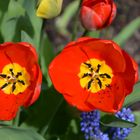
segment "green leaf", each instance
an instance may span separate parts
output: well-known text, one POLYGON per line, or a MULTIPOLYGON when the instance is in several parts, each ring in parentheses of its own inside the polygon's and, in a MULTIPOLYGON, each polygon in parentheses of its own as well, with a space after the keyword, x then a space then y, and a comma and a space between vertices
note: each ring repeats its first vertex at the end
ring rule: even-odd
POLYGON ((3 43, 4 41, 2 36, 0 32, 0 43, 3 43))
POLYGON ((44 126, 48 125, 48 124, 52 117, 55 110, 60 102, 62 98, 63 97, 59 94, 57 92, 54 88, 50 87, 52 88, 50 88, 46 90, 44 89, 41 93, 40 97, 39 98, 31 107, 27 109, 27 116, 26 123, 31 126, 33 126, 39 129, 43 128, 44 126))
POLYGON ((25 9, 23 8, 21 4, 14 0, 10 0, 10 2, 8 8, 8 17, 11 18, 16 18, 22 16, 26 15, 25 14, 25 9), (16 8, 15 9, 15 7, 16 7, 16 8))
MULTIPOLYGON (((33 40, 34 35, 35 33, 34 34, 34 29, 30 20, 29 16, 28 16, 26 12, 25 16, 23 16, 19 17, 16 25, 16 29, 14 37, 14 39, 13 39, 15 42, 20 41, 24 38, 22 38, 23 36, 22 37, 23 33, 23 30, 26 34, 26 38, 27 40, 27 36, 28 34, 28 38, 31 42, 32 39, 32 45, 33 43, 35 47, 35 44, 33 40), (29 38, 30 36, 30 40, 29 38)), ((24 36, 25 38, 25 33, 24 36)))
POLYGON ((2 139, 3 140, 45 140, 42 136, 36 133, 36 132, 29 129, 12 128, 10 127, 1 127, 0 130, 0 136, 2 139))
POLYGON ((140 101, 140 82, 138 83, 134 86, 134 89, 132 93, 126 97, 124 104, 124 106, 128 106, 132 105, 132 104, 137 102, 140 101))
POLYGON ((7 14, 6 13, 3 21, 1 25, 1 31, 2 37, 3 37, 5 42, 8 41, 12 41, 14 37, 16 28, 17 19, 13 18, 14 19, 9 19, 7 14), (13 28, 8 28, 7 30, 7 27, 11 27, 13 28))
POLYGON ((25 10, 18 2, 14 0, 10 0, 8 7, 8 10, 9 11, 5 12, 3 19, 1 23, 1 32, 2 36, 4 39, 4 41, 12 41, 14 37, 16 29, 16 24, 17 26, 18 19, 20 16, 24 16, 25 14, 25 10), (8 29, 7 31, 7 27, 10 27, 12 28, 8 28, 8 29))
POLYGON ((0 0, 0 11, 4 12, 7 11, 9 2, 11 0, 0 0))
POLYGON ((127 138, 127 140, 139 140, 140 136, 140 111, 136 111, 132 113, 136 116, 135 117, 136 123, 138 124, 135 128, 134 127, 132 131, 127 138))
POLYGON ((36 6, 36 0, 24 0, 23 6, 26 10, 26 12, 29 18, 34 31, 33 37, 32 38, 35 45, 37 51, 39 51, 40 42, 40 38, 42 26, 42 21, 43 21, 42 19, 37 17, 36 14, 36 8, 35 10, 36 6))
POLYGON ((0 0, 0 25, 3 19, 3 17, 8 8, 9 2, 11 0, 0 0))
POLYGON ((78 118, 76 119, 72 119, 67 131, 65 135, 62 135, 60 139, 63 140, 84 140, 84 134, 81 130, 80 123, 80 119, 78 118))
MULTIPOLYGON (((17 0, 19 1, 14 0, 10 0, 8 7, 7 13, 6 11, 4 15, 3 16, 5 17, 1 17, 2 21, 1 22, 0 30, 2 38, 4 38, 4 41, 12 41, 16 42, 21 41, 21 31, 27 32, 26 37, 27 40, 27 33, 30 37, 30 40, 28 36, 28 40, 32 41, 31 40, 31 39, 33 40, 32 43, 36 48, 38 52, 39 50, 40 42, 40 38, 42 26, 42 19, 38 18, 35 13, 36 13, 36 8, 35 10, 36 4, 36 0, 26 0, 28 1, 22 0, 17 0), (12 28, 8 28, 8 30, 7 31, 7 27, 10 27, 12 28)), ((2 16, 1 14, 1 10, 0 12, 0 16, 2 16)), ((24 36, 25 38, 25 34, 24 32, 24 36)), ((23 40, 23 35, 22 38, 23 40)))
POLYGON ((53 46, 49 40, 47 35, 44 34, 41 40, 41 47, 39 55, 41 63, 41 68, 44 76, 47 81, 48 86, 49 88, 52 84, 48 74, 48 67, 50 63, 55 56, 55 55, 54 51, 53 46))
POLYGON ((140 124, 140 111, 134 111, 133 113, 135 117, 135 120, 137 124, 140 124))
POLYGON ((52 122, 49 128, 49 132, 47 132, 53 135, 61 135, 65 134, 69 125, 71 120, 71 116, 67 109, 67 104, 63 99, 62 97, 62 101, 60 107, 56 113, 52 122))
POLYGON ((137 18, 131 22, 124 28, 123 29, 117 36, 113 39, 117 44, 122 45, 135 33, 135 31, 139 29, 140 27, 140 17, 137 18))
POLYGON ((43 60, 44 58, 46 66, 45 67, 49 65, 52 60, 55 56, 56 54, 55 55, 53 46, 48 37, 46 34, 44 34, 41 41, 42 45, 41 43, 41 49, 40 58, 41 56, 43 60))
POLYGON ((26 121, 27 125, 37 128, 40 133, 45 136, 46 135, 61 135, 65 133, 72 117, 70 114, 69 110, 66 108, 68 108, 67 104, 64 100, 62 96, 53 88, 52 87, 50 88, 42 91, 40 96, 36 103, 28 109, 27 113, 28 112, 26 121))
POLYGON ((140 126, 138 126, 134 128, 127 138, 127 140, 139 140, 140 136, 140 126))
POLYGON ((28 42, 33 45, 35 45, 32 43, 34 43, 32 39, 25 31, 21 31, 21 41, 24 42, 28 42))
POLYGON ((116 117, 117 116, 111 115, 107 115, 109 114, 105 115, 101 118, 100 123, 105 126, 112 127, 128 128, 135 127, 136 125, 137 124, 127 121, 126 121, 116 117))

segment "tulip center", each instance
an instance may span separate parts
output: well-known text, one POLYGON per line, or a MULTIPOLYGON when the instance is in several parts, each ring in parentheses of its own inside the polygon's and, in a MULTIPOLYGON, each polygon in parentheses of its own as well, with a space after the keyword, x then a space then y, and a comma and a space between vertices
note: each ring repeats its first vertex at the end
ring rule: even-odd
POLYGON ((107 87, 109 87, 112 81, 113 74, 112 71, 111 67, 106 64, 105 61, 101 61, 97 59, 91 59, 81 64, 80 68, 80 72, 79 72, 78 76, 80 79, 80 84, 82 88, 84 88, 93 93, 100 92, 98 91, 103 90, 107 87))
POLYGON ((9 64, 5 65, 2 71, 2 73, 0 73, 0 89, 6 94, 11 94, 18 95, 20 93, 24 92, 26 89, 30 84, 30 76, 28 72, 27 72, 25 68, 16 63, 11 63, 13 64, 9 64))

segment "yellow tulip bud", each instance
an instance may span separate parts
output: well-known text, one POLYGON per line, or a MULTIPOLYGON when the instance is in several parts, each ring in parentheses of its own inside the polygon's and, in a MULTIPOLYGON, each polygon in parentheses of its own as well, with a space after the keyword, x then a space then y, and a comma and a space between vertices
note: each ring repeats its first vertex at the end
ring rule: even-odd
POLYGON ((63 0, 40 0, 40 2, 36 13, 37 15, 37 16, 48 19, 55 17, 60 14, 62 6, 62 4, 63 0))

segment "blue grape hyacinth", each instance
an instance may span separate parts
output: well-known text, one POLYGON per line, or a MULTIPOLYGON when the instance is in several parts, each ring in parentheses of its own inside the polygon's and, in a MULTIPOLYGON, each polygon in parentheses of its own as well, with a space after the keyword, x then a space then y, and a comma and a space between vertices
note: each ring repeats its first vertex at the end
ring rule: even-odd
MULTIPOLYGON (((132 130, 132 128, 121 128, 113 127, 109 129, 107 129, 106 134, 101 131, 100 124, 100 112, 96 110, 95 111, 89 112, 82 112, 81 115, 81 119, 82 119, 80 124, 81 126, 81 131, 84 132, 85 139, 88 140, 125 140, 131 132, 132 130)), ((134 113, 133 115, 131 109, 127 108, 123 108, 123 109, 115 114, 115 116, 121 119, 126 120, 132 122, 134 122, 135 118, 134 117, 134 113)))
MULTIPOLYGON (((133 128, 111 128, 111 131, 110 131, 112 135, 112 136, 111 140, 123 140, 127 137, 129 137, 127 136, 131 133, 132 129, 133 128)), ((132 114, 132 111, 128 108, 123 108, 121 111, 117 112, 115 116, 121 119, 126 120, 132 122, 134 122, 135 118, 134 119, 134 114, 132 114)))
POLYGON ((85 136, 84 134, 86 140, 109 140, 109 139, 108 135, 103 133, 100 129, 100 123, 99 125, 100 117, 100 112, 96 110, 95 111, 89 112, 85 112, 81 113, 81 119, 82 119, 80 124, 81 126, 81 131, 84 132, 85 136))

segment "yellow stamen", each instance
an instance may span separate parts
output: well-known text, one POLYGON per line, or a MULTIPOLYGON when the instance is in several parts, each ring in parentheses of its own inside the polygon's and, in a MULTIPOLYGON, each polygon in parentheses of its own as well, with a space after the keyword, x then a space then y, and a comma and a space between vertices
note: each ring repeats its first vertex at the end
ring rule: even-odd
POLYGON ((7 64, 3 69, 1 74, 0 72, 0 86, 1 90, 3 90, 5 94, 11 94, 18 95, 20 93, 24 92, 30 84, 30 76, 24 67, 22 67, 18 64, 16 63, 12 63, 14 64, 7 64))
POLYGON ((80 72, 79 72, 78 76, 80 79, 80 84, 82 88, 84 88, 93 93, 100 92, 98 91, 103 90, 110 85, 112 81, 113 73, 111 67, 106 64, 105 61, 101 61, 97 59, 91 59, 81 64, 80 68, 80 72))

